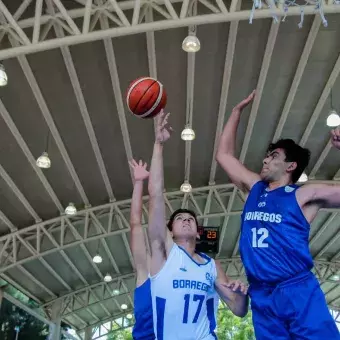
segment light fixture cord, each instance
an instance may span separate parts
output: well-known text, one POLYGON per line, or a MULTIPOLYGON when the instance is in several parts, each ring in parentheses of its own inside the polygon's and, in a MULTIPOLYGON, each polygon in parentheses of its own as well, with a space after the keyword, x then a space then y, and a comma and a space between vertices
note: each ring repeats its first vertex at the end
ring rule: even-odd
POLYGON ((330 93, 330 98, 331 110, 333 110, 334 109, 333 104, 333 94, 332 96, 333 92, 333 88, 331 88, 330 93))
POLYGON ((50 132, 49 129, 47 134, 46 141, 46 145, 45 152, 48 153, 49 143, 50 136, 50 132))

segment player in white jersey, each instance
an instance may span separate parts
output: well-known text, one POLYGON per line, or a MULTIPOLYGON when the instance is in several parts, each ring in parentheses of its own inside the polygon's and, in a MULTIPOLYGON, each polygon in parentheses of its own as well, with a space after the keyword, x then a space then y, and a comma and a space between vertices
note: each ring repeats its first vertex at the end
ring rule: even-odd
POLYGON ((171 217, 167 229, 165 211, 165 204, 163 194, 164 187, 163 182, 163 165, 162 154, 163 144, 171 136, 166 126, 168 117, 162 112, 156 119, 156 137, 150 171, 149 180, 149 237, 151 245, 151 288, 152 294, 154 327, 157 340, 208 340, 217 339, 214 331, 216 324, 214 320, 214 295, 217 290, 221 299, 226 302, 235 315, 242 317, 246 315, 248 310, 248 299, 246 293, 246 287, 240 282, 230 282, 220 267, 216 267, 214 260, 203 254, 195 252, 196 244, 196 238, 198 237, 196 216, 193 212, 186 210, 175 211, 171 217))

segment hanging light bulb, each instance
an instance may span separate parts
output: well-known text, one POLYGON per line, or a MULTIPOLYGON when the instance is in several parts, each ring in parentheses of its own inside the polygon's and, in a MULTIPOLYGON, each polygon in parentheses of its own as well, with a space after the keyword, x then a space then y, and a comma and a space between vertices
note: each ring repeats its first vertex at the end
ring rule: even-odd
POLYGON ((128 319, 132 319, 133 315, 132 317, 132 313, 131 315, 130 313, 126 315, 127 320, 128 319))
POLYGON ((113 290, 113 294, 115 295, 119 295, 120 291, 118 289, 114 289, 116 290, 113 290))
POLYGON ((188 35, 184 40, 182 44, 182 49, 187 52, 198 52, 200 49, 200 42, 196 35, 188 35))
POLYGON ((335 110, 331 110, 329 116, 327 118, 327 125, 330 127, 336 127, 340 125, 340 118, 336 111, 335 110))
POLYGON ((94 259, 92 259, 94 263, 98 263, 97 264, 102 262, 102 257, 98 254, 97 254, 92 258, 94 259))
POLYGON ((121 307, 121 309, 125 310, 129 307, 125 304, 122 304, 121 307))
POLYGON ((77 210, 74 204, 73 203, 69 203, 69 204, 65 210, 65 214, 71 216, 75 215, 77 212, 77 210))
POLYGON ((328 279, 335 282, 336 282, 340 281, 340 275, 335 274, 333 275, 328 279))
POLYGON ((195 139, 195 133, 193 129, 192 129, 188 126, 186 126, 183 130, 181 134, 181 139, 185 141, 191 141, 195 139))
POLYGON ((51 167, 51 161, 49 157, 47 152, 43 152, 41 156, 36 160, 36 164, 38 167, 46 169, 51 167))
POLYGON ((306 173, 302 173, 299 179, 298 178, 298 182, 302 182, 301 183, 308 181, 308 177, 306 173))
POLYGON ((5 69, 4 65, 0 63, 0 86, 4 86, 7 85, 8 81, 8 79, 5 69))
POLYGON ((108 273, 107 273, 104 278, 104 281, 107 282, 111 282, 112 280, 112 276, 108 273))
POLYGON ((185 182, 181 185, 180 190, 181 191, 185 193, 191 192, 192 191, 192 187, 188 181, 183 181, 185 182))

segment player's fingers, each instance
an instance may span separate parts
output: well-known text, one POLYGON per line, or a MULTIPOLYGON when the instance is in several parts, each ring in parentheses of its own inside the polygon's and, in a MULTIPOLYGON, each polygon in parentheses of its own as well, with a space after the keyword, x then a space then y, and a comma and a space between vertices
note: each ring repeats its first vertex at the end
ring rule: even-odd
POLYGON ((248 102, 254 98, 255 94, 254 90, 247 98, 247 100, 248 102))
POLYGON ((247 288, 242 282, 241 288, 241 292, 245 295, 247 294, 247 288))
POLYGON ((139 160, 139 164, 137 165, 142 166, 143 164, 142 160, 139 160))
POLYGON ((155 118, 157 125, 161 126, 159 125, 161 125, 163 120, 164 112, 162 109, 158 115, 157 114, 155 118))
POLYGON ((234 292, 238 290, 240 286, 239 282, 237 280, 235 283, 234 281, 233 290, 234 292))
POLYGON ((148 168, 147 167, 147 163, 145 162, 143 166, 144 169, 148 168))
POLYGON ((133 168, 137 165, 137 164, 134 159, 133 159, 129 161, 130 166, 133 168))

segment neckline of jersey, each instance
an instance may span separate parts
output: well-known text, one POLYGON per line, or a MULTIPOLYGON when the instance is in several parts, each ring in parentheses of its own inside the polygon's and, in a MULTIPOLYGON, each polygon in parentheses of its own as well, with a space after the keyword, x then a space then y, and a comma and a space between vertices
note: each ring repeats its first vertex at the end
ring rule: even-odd
POLYGON ((269 189, 269 185, 266 181, 265 183, 266 185, 265 190, 268 194, 269 193, 276 191, 280 189, 283 189, 287 187, 291 187, 295 189, 295 185, 294 184, 281 186, 271 190, 269 189))
POLYGON ((193 258, 191 256, 183 247, 179 246, 177 247, 182 250, 196 265, 201 266, 208 265, 206 264, 210 263, 211 259, 209 257, 202 253, 198 252, 195 251, 195 253, 199 255, 203 258, 206 259, 207 262, 205 263, 200 263, 198 262, 193 258))

